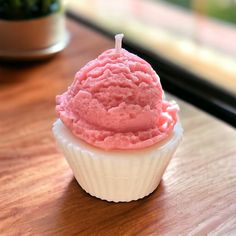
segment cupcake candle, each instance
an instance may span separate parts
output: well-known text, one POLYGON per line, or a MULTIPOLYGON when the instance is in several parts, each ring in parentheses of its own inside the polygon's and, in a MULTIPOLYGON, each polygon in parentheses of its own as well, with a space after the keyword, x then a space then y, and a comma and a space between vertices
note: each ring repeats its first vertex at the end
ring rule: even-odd
POLYGON ((136 200, 150 194, 157 187, 168 164, 182 137, 182 128, 177 118, 178 106, 174 101, 169 102, 163 99, 164 95, 158 75, 146 61, 122 48, 122 42, 123 34, 115 36, 115 48, 106 51, 78 71, 72 84, 65 93, 56 97, 56 111, 59 119, 55 123, 53 127, 54 135, 66 158, 77 180, 83 189, 92 195, 105 200, 118 202, 136 200))

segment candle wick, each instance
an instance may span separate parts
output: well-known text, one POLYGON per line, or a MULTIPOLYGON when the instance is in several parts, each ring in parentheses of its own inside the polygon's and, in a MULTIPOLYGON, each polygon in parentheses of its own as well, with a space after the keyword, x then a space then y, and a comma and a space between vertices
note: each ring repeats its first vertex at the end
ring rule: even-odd
POLYGON ((115 36, 115 47, 116 53, 120 53, 122 46, 122 39, 124 36, 124 34, 118 34, 116 35, 115 36))

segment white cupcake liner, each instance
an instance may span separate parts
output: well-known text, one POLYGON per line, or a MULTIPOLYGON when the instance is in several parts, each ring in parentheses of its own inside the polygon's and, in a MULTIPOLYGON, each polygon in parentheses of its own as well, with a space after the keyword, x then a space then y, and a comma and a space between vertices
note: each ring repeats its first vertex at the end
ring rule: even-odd
POLYGON ((76 138, 59 119, 53 124, 53 132, 58 144, 58 145, 64 154, 72 170, 77 181, 84 190, 91 195, 104 200, 116 202, 127 202, 145 197, 151 193, 156 189, 169 162, 182 138, 183 131, 180 123, 176 123, 173 134, 168 140, 148 148, 137 150, 104 151, 94 147, 76 138))

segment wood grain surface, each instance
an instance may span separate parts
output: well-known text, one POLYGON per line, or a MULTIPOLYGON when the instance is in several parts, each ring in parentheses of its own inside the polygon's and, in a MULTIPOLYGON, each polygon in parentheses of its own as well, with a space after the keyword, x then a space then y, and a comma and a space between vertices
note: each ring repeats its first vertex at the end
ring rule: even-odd
POLYGON ((55 95, 61 93, 71 82, 76 71, 87 62, 100 54, 103 50, 113 47, 113 42, 90 30, 73 22, 69 22, 68 26, 71 33, 71 42, 68 48, 59 55, 49 60, 36 63, 10 64, 0 63, 0 235, 62 235, 171 235, 236 235, 236 133, 234 129, 210 116, 177 99, 181 107, 181 119, 185 132, 183 141, 167 170, 159 187, 153 194, 141 200, 128 203, 109 203, 90 196, 81 189, 73 177, 72 173, 61 153, 57 149, 51 130, 52 124, 55 119, 55 95))

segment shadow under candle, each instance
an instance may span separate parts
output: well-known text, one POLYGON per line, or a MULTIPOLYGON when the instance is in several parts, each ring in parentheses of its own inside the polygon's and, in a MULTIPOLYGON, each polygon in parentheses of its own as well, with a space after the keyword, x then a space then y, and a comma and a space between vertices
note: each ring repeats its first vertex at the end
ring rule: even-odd
POLYGON ((64 193, 61 199, 61 204, 59 207, 58 215, 55 220, 55 231, 56 235, 80 235, 84 233, 86 235, 104 235, 104 234, 108 235, 113 234, 123 235, 127 233, 132 233, 139 232, 142 228, 144 224, 150 222, 150 217, 155 218, 155 227, 163 216, 163 208, 165 208, 165 201, 161 196, 165 190, 163 183, 161 182, 157 189, 149 196, 139 200, 126 203, 114 203, 101 200, 91 196, 84 191, 78 184, 76 180, 73 178, 64 193), (161 214, 153 215, 152 211, 154 207, 156 209, 160 208, 161 214))

